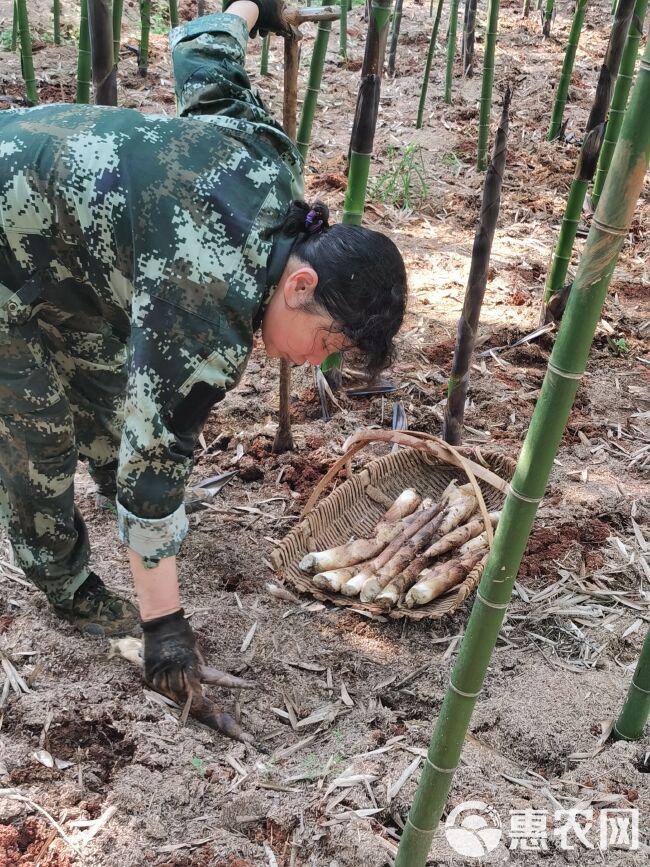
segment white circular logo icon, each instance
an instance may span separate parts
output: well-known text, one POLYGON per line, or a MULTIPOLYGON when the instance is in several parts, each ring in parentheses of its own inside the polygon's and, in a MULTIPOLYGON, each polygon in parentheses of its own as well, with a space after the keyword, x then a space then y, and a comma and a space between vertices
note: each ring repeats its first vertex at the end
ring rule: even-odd
POLYGON ((501 820, 495 809, 483 801, 466 801, 456 806, 448 816, 445 826, 445 833, 450 846, 458 853, 465 856, 479 858, 494 850, 499 844, 502 834, 501 820))

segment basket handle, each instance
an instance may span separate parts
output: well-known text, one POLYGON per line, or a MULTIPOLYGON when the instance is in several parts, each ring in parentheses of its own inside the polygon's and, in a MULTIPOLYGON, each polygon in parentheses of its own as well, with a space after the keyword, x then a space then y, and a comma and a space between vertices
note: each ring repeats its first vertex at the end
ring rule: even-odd
POLYGON ((349 463, 354 455, 372 442, 385 442, 406 446, 430 453, 440 461, 463 469, 474 490, 484 522, 489 546, 493 543, 493 533, 486 506, 476 477, 480 478, 498 490, 507 493, 509 487, 508 483, 495 473, 462 455, 457 449, 436 436, 422 432, 410 431, 393 431, 367 430, 358 432, 348 439, 344 445, 345 454, 338 459, 316 486, 308 500, 301 514, 302 519, 311 512, 323 491, 345 464, 349 463))

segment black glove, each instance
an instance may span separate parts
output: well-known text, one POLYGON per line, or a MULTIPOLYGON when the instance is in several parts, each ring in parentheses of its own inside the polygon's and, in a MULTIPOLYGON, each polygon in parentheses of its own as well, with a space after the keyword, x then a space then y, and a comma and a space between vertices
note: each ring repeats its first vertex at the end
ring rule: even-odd
POLYGON ((184 617, 184 610, 179 611, 141 623, 144 640, 144 679, 157 691, 161 692, 180 704, 184 703, 190 693, 197 698, 203 694, 199 678, 199 659, 196 647, 196 639, 188 623, 184 617))
MULTIPOLYGON (((254 38, 259 34, 264 38, 270 32, 283 36, 287 36, 291 35, 291 26, 285 21, 284 12, 285 5, 284 0, 252 0, 259 9, 259 16, 255 26, 250 32, 250 36, 254 38)), ((225 0, 223 9, 225 12, 234 0, 225 0)))

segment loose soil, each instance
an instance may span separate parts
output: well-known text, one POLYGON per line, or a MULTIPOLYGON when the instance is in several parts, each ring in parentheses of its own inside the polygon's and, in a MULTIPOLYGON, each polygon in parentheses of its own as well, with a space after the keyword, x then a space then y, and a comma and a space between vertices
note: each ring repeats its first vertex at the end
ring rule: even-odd
MULTIPOLYGON (((266 561, 274 545, 294 524, 305 500, 356 428, 390 425, 393 398, 340 398, 330 423, 321 422, 310 371, 295 370, 292 382, 295 452, 278 456, 270 452, 277 410, 277 368, 257 347, 241 386, 221 404, 208 422, 195 473, 196 481, 237 466, 243 471, 213 500, 213 508, 195 514, 180 559, 184 605, 209 661, 259 682, 258 692, 221 696, 255 737, 260 751, 227 741, 190 721, 184 727, 148 693, 128 662, 108 658, 105 643, 83 640, 54 618, 41 596, 4 565, 0 574, 0 647, 31 687, 22 697, 11 691, 0 715, 0 865, 208 867, 380 867, 388 863, 415 789, 421 762, 400 787, 395 785, 427 744, 469 614, 469 604, 444 621, 407 624, 268 595, 266 561), (33 756, 38 748, 71 765, 48 768, 33 756), (110 807, 116 811, 91 840, 89 825, 110 807), (331 712, 319 725, 299 723, 325 704, 331 712), (47 811, 82 854, 76 854, 35 805, 47 811), (367 775, 341 789, 335 780, 352 775, 367 775), (248 649, 240 648, 253 623, 258 625, 248 649)), ((647 182, 620 258, 589 362, 525 556, 517 585, 449 794, 447 812, 465 800, 482 800, 494 806, 504 823, 504 838, 485 863, 647 865, 650 809, 649 742, 601 744, 601 735, 621 706, 650 618, 648 455, 650 398, 649 191, 647 182), (580 805, 593 810, 595 827, 604 808, 640 809, 640 851, 576 849, 564 852, 550 830, 546 853, 509 851, 509 810, 566 810, 580 805)), ((444 46, 438 47, 423 130, 413 129, 429 27, 428 4, 406 2, 395 80, 384 80, 371 183, 391 172, 411 142, 428 188, 409 211, 371 194, 365 220, 395 238, 409 267, 410 304, 391 376, 413 429, 439 433, 455 330, 467 274, 483 179, 474 169, 480 80, 455 78, 453 105, 441 102, 444 46)), ((507 171, 480 334, 479 353, 510 344, 536 327, 545 276, 577 155, 577 146, 544 141, 572 12, 567 2, 557 3, 552 38, 543 41, 537 16, 520 19, 521 0, 502 3, 495 96, 514 85, 507 171)), ((537 342, 476 358, 467 412, 467 442, 516 457, 538 395, 553 338, 547 335, 537 342)), ((350 12, 349 63, 337 64, 338 25, 334 26, 306 177, 308 196, 325 198, 335 220, 341 218, 347 149, 363 50, 362 8, 350 12)), ((138 78, 135 59, 137 3, 127 2, 120 66, 120 103, 147 112, 174 113, 166 38, 154 32, 148 78, 138 78)), ((567 108, 568 130, 580 137, 588 113, 610 20, 610 2, 589 7, 567 108)), ((59 48, 49 42, 50 0, 30 0, 28 7, 40 42, 34 59, 43 101, 73 99, 76 49, 68 37, 59 48)), ((128 567, 111 514, 95 509, 92 483, 82 467, 77 480, 78 503, 88 522, 96 569, 115 590, 130 594, 128 567)), ((281 45, 274 39, 269 77, 259 78, 259 42, 250 45, 249 70, 277 113, 281 110, 281 45)), ((0 88, 9 97, 22 93, 17 56, 3 50, 0 88)), ((436 839, 429 864, 463 864, 442 836, 436 839)), ((77 32, 78 3, 62 4, 65 36, 77 32)), ((482 58, 485 11, 481 6, 477 31, 477 71, 482 58)), ((1 0, 0 30, 9 31, 11 2, 1 0)), ((305 27, 303 57, 309 58, 315 30, 305 27)), ((1 540, 0 560, 9 560, 7 541, 1 540)))

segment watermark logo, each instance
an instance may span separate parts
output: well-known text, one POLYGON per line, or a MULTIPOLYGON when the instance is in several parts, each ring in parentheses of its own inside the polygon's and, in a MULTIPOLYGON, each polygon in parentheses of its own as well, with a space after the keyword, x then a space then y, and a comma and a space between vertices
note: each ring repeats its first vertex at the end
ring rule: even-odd
MULTIPOLYGON (((541 853, 549 851, 549 842, 553 841, 555 848, 569 852, 578 848, 599 850, 618 849, 633 851, 639 849, 639 817, 637 809, 601 809, 596 816, 591 808, 585 809, 574 808, 551 811, 530 809, 509 811, 510 825, 505 845, 511 850, 516 850, 541 853)), ((482 858, 498 846, 503 835, 501 819, 494 807, 482 801, 465 801, 454 808, 446 821, 445 832, 449 845, 458 853, 467 857, 482 858)))
POLYGON ((461 855, 479 858, 494 850, 499 844, 502 834, 501 818, 493 807, 482 801, 466 801, 455 807, 447 818, 445 826, 445 833, 450 846, 461 855))

